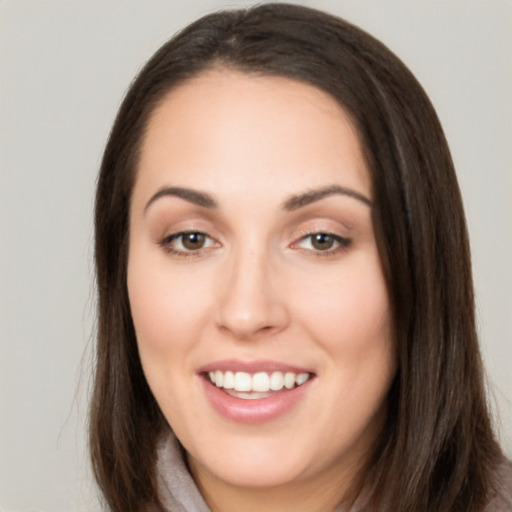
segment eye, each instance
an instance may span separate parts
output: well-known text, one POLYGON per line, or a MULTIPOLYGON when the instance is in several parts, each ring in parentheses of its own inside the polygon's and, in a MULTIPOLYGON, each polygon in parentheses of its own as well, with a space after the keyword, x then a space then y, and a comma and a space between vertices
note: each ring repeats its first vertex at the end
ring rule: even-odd
POLYGON ((210 247, 215 244, 214 240, 204 233, 192 231, 190 232, 179 232, 166 237, 162 240, 161 245, 167 250, 172 253, 183 255, 187 255, 187 253, 194 253, 210 247))
POLYGON ((201 233, 197 233, 186 233, 179 235, 176 239, 180 241, 182 246, 187 250, 197 250, 203 248, 207 242, 207 238, 205 234, 201 233))
POLYGON ((315 233, 309 234, 301 238, 295 245, 305 250, 317 252, 332 253, 347 247, 352 242, 348 239, 331 233, 318 232, 320 233, 315 233))

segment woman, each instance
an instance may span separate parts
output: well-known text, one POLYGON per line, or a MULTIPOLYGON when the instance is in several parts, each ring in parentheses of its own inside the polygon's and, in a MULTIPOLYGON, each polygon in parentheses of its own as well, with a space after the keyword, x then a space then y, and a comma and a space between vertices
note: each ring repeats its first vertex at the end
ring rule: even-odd
POLYGON ((399 60, 374 38, 341 20, 313 10, 291 5, 270 4, 247 10, 217 13, 195 22, 161 48, 138 75, 121 106, 103 157, 96 198, 96 261, 99 302, 97 370, 91 408, 90 445, 95 474, 111 510, 292 510, 459 511, 511 510, 511 470, 494 438, 487 409, 474 317, 469 250, 461 200, 448 148, 436 115, 420 85, 399 60))

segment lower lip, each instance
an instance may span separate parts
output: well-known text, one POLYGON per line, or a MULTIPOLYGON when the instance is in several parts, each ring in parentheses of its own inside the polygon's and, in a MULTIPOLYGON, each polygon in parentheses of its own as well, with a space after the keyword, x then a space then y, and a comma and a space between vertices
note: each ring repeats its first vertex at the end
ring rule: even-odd
POLYGON ((259 399, 244 399, 233 397, 214 385, 206 378, 201 377, 207 397, 214 408, 221 416, 232 421, 249 424, 257 424, 262 423, 276 419, 283 415, 287 412, 302 399, 304 399, 311 383, 314 379, 313 377, 303 384, 293 389, 280 391, 268 397, 259 399))

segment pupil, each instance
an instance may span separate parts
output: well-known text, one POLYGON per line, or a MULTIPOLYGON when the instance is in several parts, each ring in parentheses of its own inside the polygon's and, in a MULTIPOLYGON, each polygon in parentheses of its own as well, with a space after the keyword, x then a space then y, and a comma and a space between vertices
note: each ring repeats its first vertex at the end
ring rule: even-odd
POLYGON ((333 244, 334 240, 332 236, 327 234, 317 234, 313 236, 313 238, 312 243, 315 248, 321 250, 326 250, 331 248, 333 244))
POLYGON ((188 249, 192 250, 201 248, 204 244, 205 239, 205 235, 198 233, 187 233, 183 238, 183 246, 188 249))

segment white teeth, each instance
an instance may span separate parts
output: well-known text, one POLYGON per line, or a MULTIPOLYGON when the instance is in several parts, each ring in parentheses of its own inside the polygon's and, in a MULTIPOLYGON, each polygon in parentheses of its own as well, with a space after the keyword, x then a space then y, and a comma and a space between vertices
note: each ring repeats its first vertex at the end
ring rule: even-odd
POLYGON ((284 376, 282 372, 273 372, 270 378, 270 389, 274 391, 278 391, 282 389, 284 386, 284 376))
POLYGON ((237 391, 245 391, 247 392, 252 390, 251 375, 247 373, 243 372, 236 372, 234 376, 234 389, 237 391))
POLYGON ((286 388, 288 389, 292 389, 295 385, 295 380, 296 376, 294 373, 288 372, 285 374, 284 383, 286 388))
POLYGON ((307 373, 300 373, 302 374, 298 374, 296 378, 296 384, 299 386, 304 383, 309 379, 309 374, 307 373))
POLYGON ((310 377, 310 373, 302 373, 298 374, 291 372, 286 373, 275 371, 270 374, 266 372, 258 372, 252 375, 245 372, 238 372, 234 373, 230 371, 223 372, 218 370, 207 373, 211 382, 220 388, 237 392, 247 393, 251 392, 258 393, 266 393, 270 391, 281 391, 285 386, 288 390, 305 383, 310 377))
POLYGON ((260 372, 253 375, 252 380, 252 386, 250 390, 260 392, 265 392, 269 391, 270 382, 270 378, 266 372, 260 372))
POLYGON ((233 389, 234 387, 234 376, 233 372, 229 371, 228 371, 224 373, 223 384, 223 388, 226 389, 233 389))

